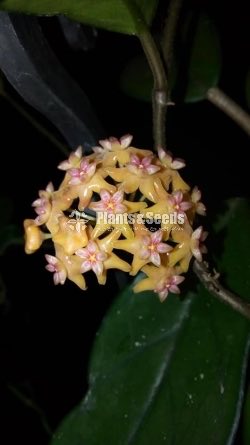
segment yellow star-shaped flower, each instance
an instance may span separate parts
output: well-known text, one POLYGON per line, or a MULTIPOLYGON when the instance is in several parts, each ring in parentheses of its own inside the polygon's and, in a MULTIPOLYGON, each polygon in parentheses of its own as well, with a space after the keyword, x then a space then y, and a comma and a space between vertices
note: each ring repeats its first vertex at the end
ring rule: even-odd
POLYGON ((133 202, 124 200, 124 193, 118 190, 114 194, 110 194, 107 190, 101 190, 100 193, 101 200, 97 202, 92 202, 89 206, 89 208, 95 210, 97 213, 97 222, 92 234, 93 239, 100 237, 102 234, 111 229, 114 228, 118 229, 120 234, 127 238, 133 238, 134 236, 133 230, 131 228, 129 222, 129 215, 144 209, 148 205, 144 202, 133 202))
POLYGON ((163 234, 161 230, 156 231, 152 233, 142 224, 134 223, 134 231, 135 235, 134 238, 122 240, 115 241, 115 248, 126 251, 133 255, 133 260, 131 266, 131 275, 136 275, 140 269, 148 263, 152 263, 158 267, 161 265, 161 257, 165 255, 165 258, 172 249, 172 247, 167 244, 162 242, 163 234))
POLYGON ((167 297, 169 292, 179 294, 180 292, 178 286, 184 279, 184 277, 180 276, 178 268, 174 268, 163 266, 158 267, 153 266, 145 265, 142 270, 147 276, 147 277, 138 282, 133 289, 135 293, 141 292, 143 291, 152 290, 159 295, 160 302, 163 302, 167 297))
POLYGON ((139 189, 142 194, 149 200, 153 202, 157 202, 159 198, 159 194, 163 193, 165 189, 162 184, 163 182, 166 187, 169 183, 171 178, 166 169, 163 168, 156 163, 153 163, 154 159, 153 155, 145 156, 141 156, 133 154, 130 157, 130 162, 124 167, 119 168, 111 167, 107 167, 106 170, 107 174, 114 180, 120 184, 118 187, 126 193, 133 193, 139 189))
POLYGON ((81 268, 81 272, 84 273, 90 270, 93 270, 97 277, 99 284, 105 284, 107 276, 107 270, 114 268, 121 270, 125 272, 130 272, 130 265, 121 259, 115 254, 113 252, 115 241, 119 238, 120 234, 120 230, 113 230, 111 233, 102 239, 92 239, 92 231, 90 231, 90 235, 91 239, 85 249, 77 249, 76 254, 82 261, 81 268))

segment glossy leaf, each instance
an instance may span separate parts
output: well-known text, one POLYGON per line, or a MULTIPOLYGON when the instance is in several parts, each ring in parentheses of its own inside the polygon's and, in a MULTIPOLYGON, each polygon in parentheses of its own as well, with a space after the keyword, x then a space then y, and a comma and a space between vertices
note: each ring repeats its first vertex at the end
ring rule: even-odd
MULTIPOLYGON (((129 34, 136 34, 136 25, 129 9, 126 4, 125 0, 38 0, 0 0, 0 9, 12 12, 21 12, 39 15, 51 15, 62 14, 79 22, 113 31, 129 34)), ((150 24, 154 14, 158 0, 135 0, 147 22, 150 24)))
MULTIPOLYGON (((174 100, 189 102, 193 102, 205 99, 207 90, 211 87, 217 85, 219 79, 221 63, 221 58, 218 34, 211 20, 206 15, 201 15, 198 20, 189 17, 183 28, 179 45, 176 52, 178 55, 178 63, 176 58, 174 64, 170 81, 170 87, 173 92, 172 96, 174 100), (188 34, 192 34, 189 39, 188 34)), ((153 78, 147 61, 144 55, 140 55, 129 61, 122 74, 120 83, 122 91, 128 95, 137 99, 150 102, 153 85, 153 78)))
MULTIPOLYGON (((117 298, 106 317, 97 336, 91 359, 89 373, 89 390, 84 400, 63 422, 54 436, 51 445, 97 445, 101 443, 112 445, 143 445, 147 444, 168 445, 231 445, 237 425, 242 404, 242 395, 248 350, 249 324, 244 318, 209 295, 203 288, 197 294, 190 292, 182 300, 172 294, 163 305, 158 300, 155 294, 150 292, 134 295, 130 287, 117 298)), ((250 294, 249 258, 250 238, 246 235, 249 227, 250 209, 243 200, 234 200, 217 225, 216 238, 221 239, 225 232, 224 249, 219 264, 229 286, 244 297, 250 294)))

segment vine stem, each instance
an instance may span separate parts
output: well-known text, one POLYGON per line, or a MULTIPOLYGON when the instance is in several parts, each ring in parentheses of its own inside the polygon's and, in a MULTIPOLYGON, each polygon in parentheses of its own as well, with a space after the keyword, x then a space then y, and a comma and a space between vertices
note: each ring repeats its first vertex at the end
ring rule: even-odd
POLYGON ((179 18, 181 10, 183 0, 171 0, 168 9, 167 17, 165 23, 162 40, 162 50, 164 59, 169 73, 172 67, 174 48, 174 40, 176 33, 179 18))
POLYGON ((236 311, 240 313, 244 316, 250 321, 250 304, 242 299, 237 295, 225 288, 221 285, 218 279, 218 274, 214 274, 214 275, 210 273, 208 264, 205 262, 199 262, 195 260, 193 265, 193 269, 195 273, 201 282, 208 291, 218 299, 231 307, 236 311))
POLYGON ((166 115, 168 105, 173 105, 170 101, 170 92, 166 66, 169 72, 172 59, 174 39, 182 3, 182 0, 171 0, 168 11, 168 16, 165 25, 162 44, 162 56, 159 50, 143 16, 140 9, 135 0, 124 0, 133 18, 136 29, 136 33, 140 41, 151 70, 154 80, 152 95, 153 127, 153 131, 154 147, 156 151, 160 148, 166 149, 166 115))
POLYGON ((207 99, 226 114, 246 132, 250 137, 250 115, 246 112, 236 103, 222 91, 218 88, 213 87, 209 89, 207 93, 207 99))
POLYGON ((164 64, 160 53, 153 37, 138 6, 134 0, 124 0, 134 20, 137 36, 140 40, 143 50, 149 64, 154 80, 154 84, 152 94, 153 125, 154 147, 156 151, 160 148, 166 148, 166 134, 165 130, 166 118, 166 113, 168 102, 168 92, 169 90, 168 81, 164 64))

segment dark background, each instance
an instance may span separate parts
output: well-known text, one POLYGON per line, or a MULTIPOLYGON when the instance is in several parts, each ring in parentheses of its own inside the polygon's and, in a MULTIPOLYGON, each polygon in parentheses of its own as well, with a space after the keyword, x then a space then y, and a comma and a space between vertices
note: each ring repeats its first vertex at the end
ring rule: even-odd
MULTIPOLYGON (((0 307, 0 401, 1 415, 0 442, 5 445, 20 443, 27 445, 46 445, 49 437, 42 422, 41 414, 28 405, 30 400, 44 412, 52 431, 58 423, 82 398, 87 388, 87 367, 92 341, 104 315, 118 289, 114 274, 105 287, 99 288, 93 279, 89 284, 89 291, 83 292, 68 282, 64 286, 53 287, 51 276, 44 269, 44 249, 31 256, 24 255, 22 245, 9 248, 0 261, 6 290, 6 301, 0 307)), ((249 196, 248 138, 237 126, 212 105, 205 101, 190 105, 179 104, 169 109, 167 123, 168 147, 176 156, 185 158, 187 165, 183 177, 193 185, 199 185, 203 193, 203 201, 207 204, 210 224, 214 214, 225 198, 236 196, 249 196)), ((150 149, 152 142, 151 105, 127 97, 120 91, 119 80, 122 71, 131 57, 140 51, 140 46, 136 38, 98 30, 93 49, 86 51, 74 51, 67 45, 56 18, 44 18, 39 20, 46 36, 61 62, 87 94, 108 136, 120 136, 126 133, 134 134, 134 145, 150 149)), ((23 219, 34 216, 30 204, 36 197, 38 190, 45 187, 51 179, 58 186, 62 174, 55 168, 64 157, 48 140, 41 135, 2 97, 0 101, 1 123, 1 195, 9 196, 13 203, 12 221, 21 228, 23 219)), ((215 21, 220 36, 223 62, 219 86, 245 108, 247 107, 245 93, 245 78, 249 65, 249 16, 246 3, 241 0, 231 6, 226 1, 203 3, 203 7, 215 21)), ((8 83, 7 92, 44 125, 60 137, 49 122, 24 103, 8 83)), ((193 8, 200 8, 201 2, 193 2, 193 8)), ((159 16, 154 25, 160 22, 159 16)))

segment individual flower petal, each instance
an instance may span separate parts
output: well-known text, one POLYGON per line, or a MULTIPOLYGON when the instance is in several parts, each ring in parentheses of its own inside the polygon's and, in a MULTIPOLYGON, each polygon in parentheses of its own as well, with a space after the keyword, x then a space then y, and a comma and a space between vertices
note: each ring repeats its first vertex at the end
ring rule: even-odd
POLYGON ((93 271, 97 276, 102 274, 103 272, 103 262, 101 261, 96 261, 92 266, 93 271))
POLYGON ((58 169, 65 171, 66 171, 72 168, 77 165, 82 157, 82 148, 80 145, 75 151, 71 153, 68 159, 62 162, 58 165, 58 169))
POLYGON ((101 201, 102 199, 103 203, 109 203, 110 199, 111 199, 111 195, 108 191, 104 190, 101 190, 100 193, 101 201))
POLYGON ((204 231, 202 226, 200 226, 194 231, 191 238, 190 245, 191 251, 195 258, 200 262, 202 261, 202 253, 206 253, 206 249, 204 245, 202 244, 203 242, 207 237, 208 233, 204 231))
POLYGON ((156 287, 154 291, 158 294, 161 302, 163 302, 167 297, 169 292, 177 294, 181 293, 180 292, 178 285, 179 284, 184 281, 185 277, 177 275, 172 275, 174 276, 166 276, 166 278, 161 281, 156 287))
POLYGON ((206 208, 204 204, 200 201, 201 199, 201 193, 197 186, 195 186, 191 194, 191 199, 194 204, 196 213, 200 215, 205 216, 206 214, 206 208))
POLYGON ((112 197, 112 201, 115 203, 117 203, 117 204, 122 202, 123 200, 123 196, 124 196, 123 192, 119 191, 118 191, 114 193, 112 197))
POLYGON ((147 259, 145 260, 150 259, 148 258, 152 255, 151 254, 150 250, 146 247, 142 247, 139 253, 141 259, 147 259))
POLYGON ((150 258, 151 262, 156 266, 159 267, 161 263, 161 259, 159 253, 156 251, 155 251, 151 253, 150 258))
POLYGON ((172 246, 169 245, 165 243, 159 243, 157 247, 157 251, 160 253, 165 253, 169 252, 173 249, 172 246))
POLYGON ((88 271, 92 269, 92 265, 91 261, 87 260, 83 262, 81 266, 81 272, 83 273, 88 271))
POLYGON ((52 182, 49 182, 46 188, 46 192, 49 192, 47 193, 52 194, 54 191, 54 187, 52 182))
POLYGON ((173 275, 171 279, 172 285, 178 285, 184 281, 185 279, 185 277, 178 275, 173 275))
POLYGON ((51 206, 54 189, 53 184, 50 182, 47 186, 45 190, 40 190, 39 193, 39 198, 35 200, 32 204, 33 207, 38 216, 35 219, 35 223, 36 225, 40 225, 45 224, 48 220, 51 214, 52 204, 51 206))
POLYGON ((133 136, 129 134, 125 135, 120 138, 120 145, 124 148, 126 148, 130 146, 133 138, 133 136))
POLYGON ((184 212, 192 207, 192 203, 191 203, 187 201, 183 201, 183 194, 181 190, 175 190, 168 198, 168 200, 172 207, 174 211, 176 211, 178 214, 184 212))
POLYGON ((60 284, 64 284, 65 281, 67 277, 67 273, 65 268, 63 264, 57 257, 50 255, 46 254, 45 257, 48 263, 45 267, 48 271, 53 273, 53 278, 55 286, 56 285, 60 284))
POLYGON ((157 244, 161 242, 163 236, 163 232, 160 230, 155 231, 151 236, 151 239, 153 243, 157 244))
POLYGON ((48 263, 54 267, 58 264, 58 259, 54 256, 47 254, 46 253, 45 257, 48 263))
POLYGON ((159 158, 163 164, 167 167, 171 168, 174 170, 178 170, 184 167, 185 167, 185 162, 184 160, 179 158, 173 159, 173 156, 171 152, 163 150, 164 149, 160 148, 158 150, 158 154, 159 158))
POLYGON ((75 253, 80 257, 85 259, 88 258, 89 253, 87 249, 83 248, 79 249, 77 249, 75 253))

